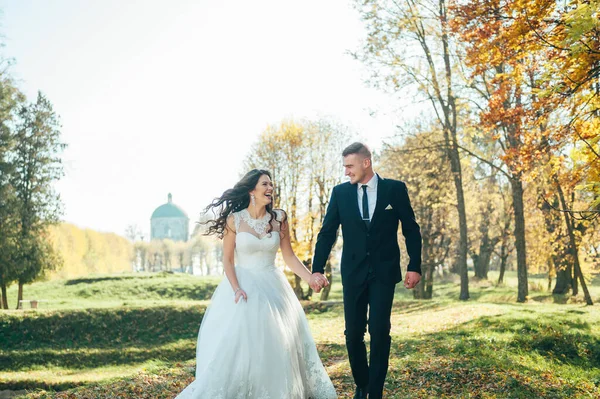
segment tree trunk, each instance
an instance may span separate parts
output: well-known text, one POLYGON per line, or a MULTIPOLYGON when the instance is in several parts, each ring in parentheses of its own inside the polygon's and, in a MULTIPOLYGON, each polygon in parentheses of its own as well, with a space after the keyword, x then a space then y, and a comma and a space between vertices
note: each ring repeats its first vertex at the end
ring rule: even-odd
POLYGON ((488 244, 488 247, 480 253, 479 264, 480 262, 480 274, 479 278, 482 279, 486 280, 488 279, 488 275, 491 258, 491 255, 493 251, 493 247, 488 244))
POLYGON ((494 251, 494 249, 497 244, 498 240, 490 240, 486 230, 486 232, 482 239, 479 250, 479 254, 472 254, 472 257, 474 265, 475 277, 479 279, 487 280, 491 260, 491 256, 494 251))
POLYGON ((442 113, 438 116, 441 125, 447 154, 450 164, 456 191, 459 228, 458 258, 457 260, 459 273, 461 280, 460 300, 469 300, 468 277, 467 261, 468 251, 467 223, 464 193, 462 183, 462 173, 458 148, 457 129, 457 104, 453 92, 452 75, 453 67, 451 59, 448 31, 447 4, 445 0, 438 0, 438 11, 441 34, 441 42, 443 50, 445 89, 439 84, 435 64, 424 33, 419 33, 417 39, 421 45, 431 73, 431 83, 433 87, 433 92, 430 96, 430 100, 440 106, 442 113))
MULTIPOLYGON (((423 251, 422 256, 423 260, 422 267, 422 277, 419 283, 415 287, 413 291, 413 299, 431 299, 433 287, 433 267, 434 262, 432 254, 433 248, 429 235, 430 223, 426 223, 423 235, 423 251)), ((443 236, 441 241, 443 244, 443 236)))
MULTIPOLYGON (((500 239, 501 243, 501 247, 499 256, 501 261, 500 268, 500 272, 497 285, 499 285, 503 283, 504 276, 506 268, 508 258, 510 255, 509 246, 510 242, 509 239, 510 225, 512 220, 511 215, 507 212, 505 203, 504 210, 504 224, 500 239)), ((504 194, 503 197, 504 200, 504 194)))
POLYGON ((422 264, 422 270, 423 274, 421 279, 419 283, 415 287, 413 291, 413 299, 432 299, 433 285, 433 274, 434 266, 429 264, 422 264))
POLYGON ((23 284, 20 280, 18 283, 18 290, 17 305, 16 309, 21 309, 22 305, 23 295, 23 284))
POLYGON ((304 298, 304 292, 302 287, 301 284, 302 279, 298 276, 294 274, 294 291, 296 295, 299 300, 303 300, 304 298))
MULTIPOLYGON (((573 278, 572 275, 572 264, 568 263, 564 268, 561 264, 554 256, 553 258, 555 259, 554 264, 558 266, 556 273, 556 280, 554 288, 552 294, 562 295, 567 294, 572 287, 573 278)), ((564 256, 568 255, 563 252, 564 256)))
POLYGON ((502 255, 501 260, 499 276, 498 280, 497 285, 499 285, 503 283, 504 275, 505 274, 507 257, 503 256, 502 255))
POLYGON ((499 238, 490 239, 489 228, 487 224, 481 228, 483 235, 481 239, 481 243, 479 246, 479 254, 477 257, 477 264, 475 268, 475 277, 484 280, 488 280, 488 273, 490 270, 490 263, 492 259, 492 253, 494 253, 494 249, 500 240, 499 238))
POLYGON ((479 255, 474 252, 471 252, 471 258, 473 263, 474 275, 475 278, 480 278, 481 273, 480 268, 479 255))
POLYGON ((425 276, 424 265, 422 265, 423 276, 422 277, 418 284, 414 287, 413 292, 413 298, 416 299, 424 299, 425 297, 425 276))
MULTIPOLYGON (((567 212, 563 213, 568 232, 570 244, 570 248, 574 262, 574 274, 573 295, 576 295, 577 279, 581 284, 584 293, 584 297, 587 305, 593 305, 593 302, 584 279, 581 269, 578 254, 578 248, 575 237, 573 223, 571 219, 571 215, 567 212)), ((568 209, 561 186, 555 176, 556 184, 562 208, 564 209, 568 209)))
POLYGON ((7 294, 7 288, 5 283, 3 281, 0 285, 1 291, 2 309, 9 309, 8 305, 7 294))
POLYGON ((501 243, 501 247, 499 257, 501 261, 500 266, 499 276, 497 284, 498 286, 504 282, 504 276, 506 269, 507 262, 509 254, 508 247, 509 243, 507 230, 506 227, 502 234, 501 243))
POLYGON ((491 260, 491 256, 499 240, 499 238, 490 239, 489 230, 489 218, 492 214, 494 210, 493 204, 490 201, 482 211, 482 221, 479 227, 479 231, 481 236, 478 254, 472 256, 474 264, 475 278, 487 280, 488 278, 489 265, 491 260))
POLYGON ((579 288, 578 283, 577 273, 574 267, 572 266, 568 269, 572 271, 571 283, 572 281, 572 295, 577 297, 579 288))
POLYGON ((425 266, 425 278, 424 285, 425 283, 424 291, 424 295, 423 299, 432 299, 433 285, 433 277, 434 265, 430 264, 425 266))
POLYGON ((517 302, 526 302, 528 294, 528 275, 526 257, 525 219, 524 214, 524 210, 523 197, 524 193, 522 183, 519 178, 510 178, 511 183, 515 224, 514 232, 515 238, 515 246, 517 254, 517 263, 518 291, 517 302))
POLYGON ((461 300, 468 300, 470 296, 469 293, 468 279, 467 258, 468 249, 467 226, 465 202, 462 184, 462 178, 459 153, 457 147, 456 139, 454 137, 448 152, 451 163, 451 168, 454 180, 457 198, 457 206, 459 218, 459 231, 460 235, 458 253, 458 264, 461 281, 461 288, 459 298, 461 300))

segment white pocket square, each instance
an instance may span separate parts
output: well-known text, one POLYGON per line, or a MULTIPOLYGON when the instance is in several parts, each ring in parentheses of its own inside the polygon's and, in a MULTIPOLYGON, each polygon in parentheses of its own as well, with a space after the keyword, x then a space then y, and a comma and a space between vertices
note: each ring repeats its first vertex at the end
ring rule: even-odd
POLYGON ((387 210, 392 210, 393 209, 391 205, 392 204, 388 204, 388 206, 384 209, 387 210))

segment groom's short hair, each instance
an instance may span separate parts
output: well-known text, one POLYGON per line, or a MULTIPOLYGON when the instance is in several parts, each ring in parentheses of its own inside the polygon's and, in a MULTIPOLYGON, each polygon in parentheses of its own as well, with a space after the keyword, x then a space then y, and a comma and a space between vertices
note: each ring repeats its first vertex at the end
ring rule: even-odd
POLYGON ((345 157, 352 154, 357 154, 365 158, 371 159, 372 155, 370 149, 365 144, 358 142, 356 142, 351 144, 344 149, 341 156, 345 157))

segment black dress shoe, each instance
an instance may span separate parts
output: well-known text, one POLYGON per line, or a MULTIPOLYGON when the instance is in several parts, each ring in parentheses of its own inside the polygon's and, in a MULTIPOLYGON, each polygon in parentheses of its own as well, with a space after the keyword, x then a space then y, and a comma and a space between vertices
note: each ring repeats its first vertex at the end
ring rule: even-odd
POLYGON ((364 388, 357 387, 355 393, 354 399, 367 399, 367 390, 368 389, 364 388))

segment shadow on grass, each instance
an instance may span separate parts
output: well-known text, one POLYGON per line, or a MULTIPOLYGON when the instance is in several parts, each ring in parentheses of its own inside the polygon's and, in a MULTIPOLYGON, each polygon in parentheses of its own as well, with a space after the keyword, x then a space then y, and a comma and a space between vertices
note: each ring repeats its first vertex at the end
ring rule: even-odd
POLYGON ((6 314, 0 315, 0 330, 4 336, 0 343, 0 349, 7 352, 45 349, 60 350, 58 349, 105 348, 126 347, 130 346, 143 347, 151 347, 176 341, 195 337, 205 309, 200 306, 176 307, 170 305, 145 308, 95 308, 83 310, 70 310, 46 312, 30 312, 6 314))
POLYGON ((211 298, 217 286, 217 283, 203 282, 194 284, 193 281, 181 279, 162 284, 153 282, 145 284, 143 280, 138 279, 132 282, 118 281, 111 283, 91 285, 86 285, 82 287, 74 292, 75 297, 80 298, 103 298, 128 300, 137 299, 158 299, 162 300, 166 299, 185 300, 207 300, 211 298))
MULTIPOLYGON (((130 365, 142 363, 149 360, 183 361, 195 357, 195 345, 200 323, 204 314, 205 308, 198 306, 157 306, 146 308, 95 308, 84 310, 68 310, 48 312, 33 312, 0 314, 0 329, 2 336, 0 343, 0 371, 24 371, 41 368, 90 369, 111 365, 130 365)), ((341 311, 341 304, 334 303, 330 304, 306 302, 305 312, 317 314, 331 312, 332 308, 341 311)), ((0 389, 7 386, 0 381, 0 389)))
POLYGON ((542 319, 524 318, 514 318, 508 319, 503 316, 488 316, 478 319, 475 323, 487 331, 503 334, 507 334, 513 338, 507 343, 512 349, 527 352, 534 352, 550 361, 562 364, 575 366, 581 369, 586 370, 600 367, 600 337, 593 333, 591 325, 587 321, 579 319, 568 319, 564 317, 574 317, 554 314, 546 314, 542 319))
POLYGON ((486 316, 466 323, 454 329, 424 335, 418 339, 404 339, 396 336, 393 340, 389 376, 387 386, 387 397, 402 398, 453 398, 458 397, 481 398, 492 393, 502 392, 502 397, 519 398, 551 398, 600 397, 600 376, 597 371, 600 364, 600 338, 593 333, 589 324, 581 320, 568 320, 558 315, 549 315, 542 320, 501 316, 486 316), (567 371, 556 368, 555 363, 569 366, 567 371), (544 365, 540 365, 539 355, 549 361, 544 365))
POLYGON ((530 300, 531 299, 536 302, 546 303, 565 304, 569 303, 569 301, 570 295, 556 294, 544 294, 540 295, 530 296, 530 300))
POLYGON ((25 371, 34 368, 45 367, 49 368, 57 366, 71 370, 79 370, 90 369, 108 366, 123 366, 140 364, 149 361, 182 361, 195 357, 196 339, 190 339, 181 342, 177 345, 147 347, 143 348, 133 347, 124 347, 118 344, 113 348, 74 351, 62 350, 58 351, 48 350, 41 350, 18 352, 13 352, 9 354, 0 354, 0 367, 4 370, 8 369, 12 371, 25 371))
MULTIPOLYGON (((515 304, 514 310, 502 315, 480 317, 447 330, 417 336, 395 336, 392 343, 390 365, 384 398, 489 398, 500 393, 502 398, 568 398, 599 397, 600 375, 600 344, 597 330, 574 309, 570 312, 550 313, 517 313, 525 309, 515 304)), ((141 332, 136 338, 128 340, 128 347, 120 354, 117 340, 112 346, 92 352, 83 351, 83 358, 66 353, 51 353, 50 349, 39 349, 31 361, 16 349, 13 353, 19 356, 19 362, 32 367, 50 364, 61 367, 80 367, 84 362, 90 367, 107 364, 128 364, 154 359, 163 359, 172 365, 194 357, 195 340, 191 339, 176 342, 168 336, 150 341, 151 345, 136 347, 131 343, 141 341, 141 332), (46 360, 47 355, 55 357, 46 360)), ((96 385, 93 396, 91 388, 81 388, 90 392, 90 396, 67 396, 97 398, 110 396, 96 395, 96 389, 100 392, 135 392, 140 387, 147 389, 160 389, 161 394, 153 390, 153 398, 171 397, 192 378, 192 374, 176 366, 177 374, 164 379, 161 373, 153 380, 145 375, 143 380, 125 378, 96 385), (136 384, 130 388, 121 387, 131 383, 136 384)), ((353 392, 353 382, 347 362, 346 349, 342 342, 318 343, 318 350, 341 396, 353 392)), ((50 386, 42 381, 21 381, 20 385, 1 383, 0 388, 49 388, 60 390, 84 383, 54 383, 50 386)), ((409 304, 395 303, 399 310, 409 312, 439 307, 433 302, 414 302, 409 304)), ((108 343, 110 339, 125 336, 106 330, 96 332, 95 339, 108 343)), ((193 328, 189 326, 188 337, 195 337, 201 312, 195 313, 191 309, 188 318, 194 319, 193 328)), ((140 326, 152 337, 160 334, 162 322, 140 326)), ((57 337, 53 344, 68 346, 57 337)), ((138 309, 138 313, 145 314, 149 309, 138 309)), ((339 306, 335 306, 327 312, 338 311, 339 306)), ((159 314, 172 308, 159 308, 159 314)), ((148 320, 144 315, 134 320, 148 320)), ((120 328, 128 329, 123 323, 120 328)))
POLYGON ((68 286, 71 285, 86 284, 90 284, 108 281, 114 281, 135 280, 152 278, 155 277, 150 275, 146 276, 135 276, 110 276, 100 277, 86 278, 82 278, 67 280, 64 284, 68 286))
POLYGON ((416 301, 414 300, 410 301, 406 301, 398 300, 393 302, 393 313, 406 314, 440 309, 446 307, 445 305, 438 302, 428 300, 416 301))

